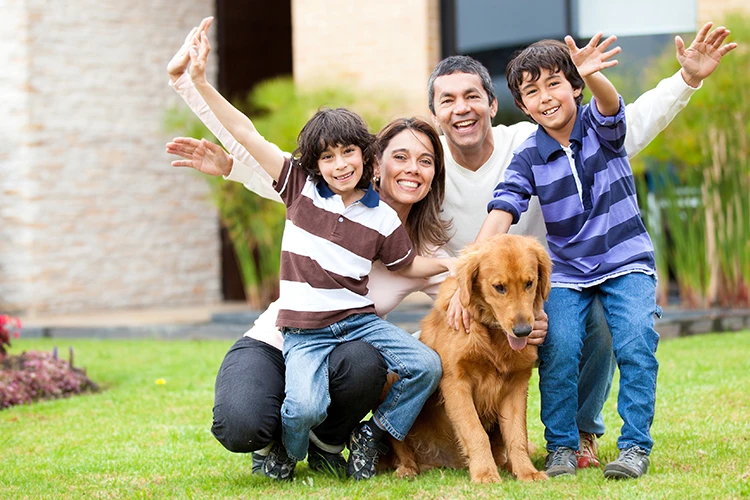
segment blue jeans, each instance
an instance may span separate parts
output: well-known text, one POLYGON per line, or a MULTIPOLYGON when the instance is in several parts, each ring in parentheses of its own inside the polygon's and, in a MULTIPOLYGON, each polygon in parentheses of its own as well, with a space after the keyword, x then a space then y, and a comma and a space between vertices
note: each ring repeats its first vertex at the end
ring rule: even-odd
POLYGON ((655 302, 655 277, 637 271, 610 279, 599 285, 579 291, 565 288, 553 288, 545 308, 549 318, 549 330, 543 346, 539 349, 540 367, 541 418, 545 427, 545 437, 549 452, 561 447, 580 448, 576 416, 578 405, 578 380, 584 340, 586 334, 585 321, 594 300, 598 296, 603 306, 607 323, 611 332, 613 349, 620 371, 620 389, 618 399, 618 411, 623 421, 617 448, 622 449, 636 445, 649 452, 654 444, 649 432, 654 416, 658 362, 655 355, 659 337, 654 328, 654 315, 661 313, 655 302))
POLYGON ((576 417, 576 421, 579 431, 602 436, 605 432, 604 420, 602 414, 602 409, 609 395, 616 366, 616 362, 612 349, 612 337, 608 328, 602 304, 597 295, 593 301, 586 317, 586 335, 583 342, 581 361, 579 369, 578 392, 578 411, 576 417))
POLYGON ((284 336, 283 353, 286 365, 285 399, 281 409, 283 442, 289 455, 295 459, 300 460, 306 457, 310 430, 325 419, 330 402, 328 374, 328 355, 338 345, 348 341, 361 340, 375 347, 383 356, 389 369, 398 374, 400 379, 390 388, 385 399, 373 413, 377 422, 396 439, 403 440, 425 402, 438 386, 442 373, 440 357, 434 351, 404 331, 372 314, 356 314, 321 329, 302 329, 284 328, 282 332, 284 336))

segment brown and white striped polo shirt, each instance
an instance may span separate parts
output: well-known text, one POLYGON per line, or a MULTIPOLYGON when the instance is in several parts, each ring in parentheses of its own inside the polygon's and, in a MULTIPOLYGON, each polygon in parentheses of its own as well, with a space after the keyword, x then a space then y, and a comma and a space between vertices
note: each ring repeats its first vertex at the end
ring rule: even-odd
POLYGON ((373 260, 381 260, 389 270, 395 271, 410 264, 416 256, 412 244, 395 211, 381 200, 371 184, 363 198, 345 208, 341 196, 337 195, 322 180, 317 186, 294 161, 287 158, 275 187, 287 208, 281 255, 279 312, 276 323, 278 327, 309 329, 322 328, 357 313, 375 313, 374 305, 368 294, 368 277, 373 260))

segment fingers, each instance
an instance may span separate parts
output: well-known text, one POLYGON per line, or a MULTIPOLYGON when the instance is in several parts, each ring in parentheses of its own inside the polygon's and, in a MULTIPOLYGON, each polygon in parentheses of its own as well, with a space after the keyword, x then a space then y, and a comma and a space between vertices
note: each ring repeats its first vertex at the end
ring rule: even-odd
POLYGON ((698 32, 693 42, 694 43, 702 43, 706 40, 706 36, 713 25, 713 23, 711 22, 707 22, 698 32))
POLYGON ((675 43, 676 51, 678 59, 683 56, 684 56, 685 52, 685 45, 683 39, 679 36, 675 36, 675 43))
POLYGON ((564 41, 568 47, 571 51, 572 52, 577 51, 579 50, 572 36, 569 35, 565 36, 564 41))
POLYGON ((738 44, 733 42, 724 46, 719 49, 719 53, 722 57, 729 52, 737 48, 738 44))
POLYGON ((468 310, 469 309, 463 309, 462 313, 462 321, 465 333, 468 333, 470 330, 471 316, 468 310))

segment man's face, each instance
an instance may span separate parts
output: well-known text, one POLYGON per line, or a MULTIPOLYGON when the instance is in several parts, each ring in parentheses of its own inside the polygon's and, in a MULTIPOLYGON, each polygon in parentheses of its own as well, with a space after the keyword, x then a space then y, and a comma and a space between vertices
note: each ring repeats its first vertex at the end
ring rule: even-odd
POLYGON ((437 127, 442 130, 449 145, 453 149, 474 149, 481 146, 490 132, 492 125, 491 121, 497 110, 497 100, 490 103, 479 76, 466 73, 456 73, 437 77, 434 82, 434 111, 433 119, 437 127))

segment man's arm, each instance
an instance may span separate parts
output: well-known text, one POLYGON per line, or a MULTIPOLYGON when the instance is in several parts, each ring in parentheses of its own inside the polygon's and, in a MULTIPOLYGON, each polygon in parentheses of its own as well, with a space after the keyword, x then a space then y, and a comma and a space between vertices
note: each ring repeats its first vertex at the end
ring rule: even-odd
POLYGON ((675 38, 677 58, 682 68, 672 77, 662 80, 655 88, 644 93, 634 102, 626 106, 626 119, 628 126, 625 143, 629 157, 633 157, 648 145, 674 118, 687 104, 694 91, 700 86, 702 81, 713 73, 723 56, 737 47, 736 43, 723 44, 730 32, 726 28, 720 27, 709 33, 712 23, 708 22, 702 27, 689 47, 685 49, 683 41, 679 36, 675 38))

